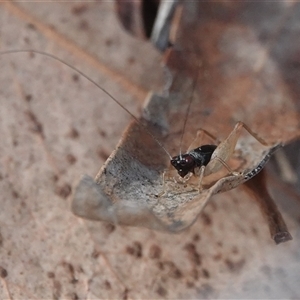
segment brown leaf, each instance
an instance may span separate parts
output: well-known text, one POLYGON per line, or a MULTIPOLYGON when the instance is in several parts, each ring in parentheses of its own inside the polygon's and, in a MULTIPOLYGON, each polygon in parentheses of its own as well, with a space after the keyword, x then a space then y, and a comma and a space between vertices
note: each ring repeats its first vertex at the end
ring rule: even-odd
MULTIPOLYGON (((119 109, 97 89, 62 65, 37 55, 16 54, 12 56, 0 56, 0 191, 0 250, 2 273, 0 299, 60 299, 179 298, 299 298, 299 196, 274 173, 268 189, 282 211, 294 240, 275 247, 258 207, 249 195, 240 187, 228 192, 215 195, 192 227, 179 234, 168 234, 142 228, 109 225, 104 222, 94 222, 78 218, 70 212, 70 195, 65 200, 55 193, 57 188, 69 184, 73 192, 82 173, 95 174, 104 161, 99 152, 110 153, 114 148, 129 119, 126 113, 119 109), (32 112, 43 127, 43 133, 31 130, 33 125, 25 112, 32 112), (75 157, 76 163, 70 165, 69 153, 75 157), (159 250, 159 255, 152 255, 153 245, 159 250)), ((123 32, 117 23, 112 1, 87 2, 83 13, 77 14, 79 3, 19 2, 4 2, 0 4, 1 36, 1 50, 30 48, 50 52, 77 66, 111 92, 129 109, 136 113, 148 90, 158 91, 164 83, 159 63, 160 57, 149 44, 135 40, 123 32)), ((243 119, 256 132, 271 143, 277 141, 277 133, 284 135, 284 141, 289 141, 294 132, 292 112, 285 124, 278 115, 268 120, 268 128, 264 129, 266 119, 260 117, 252 124, 251 109, 245 109, 247 96, 237 112, 229 99, 239 98, 242 82, 248 80, 247 76, 227 87, 222 82, 230 83, 230 77, 220 80, 207 71, 206 86, 203 72, 197 84, 197 95, 206 95, 207 111, 203 105, 201 117, 192 113, 183 145, 185 150, 196 135, 191 127, 203 127, 223 141, 238 119, 243 119), (220 112, 229 110, 234 113, 233 121, 223 120, 220 112), (208 110, 218 104, 214 114, 208 110), (222 97, 214 98, 217 91, 222 97), (229 93, 222 94, 218 88, 229 93), (210 80, 213 86, 208 89, 210 80)), ((229 24, 255 19, 253 28, 263 24, 266 31, 284 27, 280 45, 285 49, 278 51, 277 36, 269 49, 286 57, 286 68, 280 67, 280 76, 286 86, 286 103, 293 111, 298 102, 297 68, 298 4, 291 4, 293 14, 280 23, 280 18, 289 4, 283 2, 271 3, 201 2, 201 20, 212 13, 215 18, 210 22, 218 24, 219 18, 225 18, 229 24)), ((281 85, 266 85, 270 90, 264 94, 269 101, 253 111, 255 116, 269 113, 262 109, 272 104, 269 95, 281 105, 281 85)), ((177 117, 178 129, 169 140, 174 142, 175 147, 168 150, 177 155, 182 124, 177 117)), ((198 64, 192 73, 187 73, 184 94, 192 88, 198 64)), ((207 26, 202 28, 201 38, 205 41, 210 35, 206 31, 207 26)), ((215 29, 223 36, 224 21, 215 29)), ((174 99, 178 99, 182 85, 178 84, 174 99)), ((185 18, 190 18, 198 11, 192 8, 185 18)), ((146 134, 144 140, 150 146, 155 144, 146 134)), ((210 48, 213 56, 219 44, 213 44, 210 48)), ((183 81, 175 76, 174 86, 183 81)), ((138 150, 132 154, 143 159, 138 150)), ((214 62, 214 57, 209 61, 203 60, 204 64, 214 62)), ((262 33, 259 41, 264 41, 266 36, 262 33)), ((274 78, 275 71, 265 76, 274 78)), ((227 58, 227 65, 235 63, 227 58)), ((155 170, 162 171, 159 163, 155 170)), ((181 69, 186 69, 184 59, 181 69)), ((250 89, 250 94, 255 94, 255 89, 250 89)), ((261 81, 257 76, 258 88, 261 81)), ((186 105, 180 108, 186 112, 186 105)), ((177 56, 182 51, 176 49, 177 56)), ((149 160, 142 161, 151 164, 149 160)))
MULTIPOLYGON (((249 4, 239 5, 212 4, 208 6, 204 4, 199 7, 200 19, 196 13, 194 20, 188 13, 184 14, 176 46, 170 52, 166 60, 167 65, 177 72, 168 98, 156 95, 149 96, 144 115, 148 122, 144 128, 139 124, 133 124, 126 132, 127 137, 122 140, 116 150, 96 177, 94 187, 111 199, 107 213, 104 209, 100 195, 90 203, 91 197, 89 191, 92 181, 87 184, 83 194, 82 190, 89 179, 85 177, 80 186, 81 196, 75 195, 73 205, 73 212, 82 217, 103 220, 103 214, 106 221, 135 226, 150 226, 145 220, 151 219, 150 228, 161 228, 161 223, 166 230, 175 231, 181 230, 191 225, 207 203, 212 195, 234 188, 252 177, 262 169, 272 153, 282 144, 299 137, 299 111, 297 105, 289 92, 289 87, 284 81, 280 72, 276 67, 280 58, 270 56, 270 41, 274 50, 280 47, 281 31, 277 23, 267 34, 263 25, 256 24, 254 19, 240 19, 235 17, 244 13, 255 15, 260 5, 253 6, 249 4), (248 134, 243 135, 238 141, 237 150, 238 167, 234 169, 240 176, 227 176, 223 173, 213 181, 200 193, 191 191, 191 185, 187 183, 187 188, 178 188, 172 183, 163 196, 158 196, 163 192, 162 173, 166 168, 168 157, 150 137, 147 131, 152 132, 174 156, 174 148, 180 149, 180 137, 191 95, 193 99, 183 142, 183 146, 188 145, 197 131, 205 123, 204 129, 224 140, 238 121, 242 121, 267 142, 270 147, 265 147, 248 134), (213 12, 217 8, 223 10, 223 15, 217 20, 213 12), (263 31, 269 43, 262 43, 259 38, 263 31), (141 224, 137 219, 137 206, 141 211, 141 224), (197 90, 193 92, 194 82, 197 78, 197 90), (99 206, 98 217, 95 205, 99 206), (144 216, 148 209, 149 217, 144 216), (210 7, 211 11, 202 13, 210 7), (275 37, 279 44, 275 44, 275 37)), ((291 7, 287 7, 278 20, 280 25, 293 11, 291 7)))

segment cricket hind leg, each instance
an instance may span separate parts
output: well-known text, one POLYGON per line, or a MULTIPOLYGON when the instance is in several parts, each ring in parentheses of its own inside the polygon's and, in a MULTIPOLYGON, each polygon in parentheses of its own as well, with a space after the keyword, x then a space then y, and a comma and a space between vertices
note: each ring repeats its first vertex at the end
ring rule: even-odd
POLYGON ((212 156, 211 160, 206 167, 200 167, 198 188, 200 192, 202 189, 202 182, 204 177, 218 171, 223 167, 224 167, 228 170, 229 174, 235 175, 236 176, 240 174, 232 170, 227 163, 234 151, 242 130, 243 128, 260 143, 265 146, 268 146, 268 143, 251 130, 245 123, 239 121, 226 139, 218 145, 212 156))
POLYGON ((235 126, 234 131, 236 127, 237 129, 235 130, 239 131, 243 128, 252 136, 259 142, 263 145, 265 146, 269 146, 269 144, 262 138, 250 129, 251 128, 244 123, 245 122, 239 121, 235 126))
MULTIPOLYGON (((202 166, 197 173, 197 174, 199 177, 197 190, 200 192, 203 190, 202 182, 205 175, 206 166, 202 166)), ((211 160, 212 161, 214 161, 215 160, 228 170, 229 174, 235 175, 235 176, 239 175, 239 173, 232 170, 228 164, 224 161, 218 157, 216 157, 211 160)))
POLYGON ((228 142, 226 143, 231 146, 228 147, 229 153, 230 151, 230 157, 233 152, 236 146, 236 145, 241 133, 241 131, 243 128, 253 137, 260 143, 265 146, 269 146, 267 142, 254 132, 251 130, 249 126, 248 126, 244 123, 240 121, 239 120, 232 131, 224 142, 228 142))
POLYGON ((215 136, 211 134, 207 131, 204 129, 199 129, 197 132, 195 139, 194 139, 190 145, 187 150, 187 153, 196 148, 200 147, 202 143, 202 141, 205 135, 211 139, 215 144, 219 144, 220 142, 215 136))
POLYGON ((224 141, 220 143, 212 155, 211 160, 211 162, 207 165, 205 175, 208 175, 212 173, 216 172, 221 169, 225 162, 226 164, 228 160, 229 160, 233 153, 235 149, 236 145, 241 133, 241 131, 243 128, 260 143, 265 146, 268 146, 268 143, 251 130, 246 124, 240 121, 238 121, 234 128, 228 136, 224 141), (214 158, 219 158, 217 159, 214 158))

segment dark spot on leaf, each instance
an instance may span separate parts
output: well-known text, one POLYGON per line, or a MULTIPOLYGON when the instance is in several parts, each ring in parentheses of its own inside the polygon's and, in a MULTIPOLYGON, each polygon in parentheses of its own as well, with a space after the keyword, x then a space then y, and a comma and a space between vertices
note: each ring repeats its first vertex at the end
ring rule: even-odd
POLYGON ((163 266, 164 268, 163 263, 164 262, 159 262, 158 261, 157 266, 160 270, 163 270, 163 266))
POLYGON ((29 119, 31 126, 30 130, 36 133, 40 134, 40 135, 44 140, 43 126, 39 120, 38 120, 36 116, 33 112, 28 110, 25 113, 29 119))
POLYGON ((54 280, 53 283, 53 298, 56 300, 60 299, 61 295, 61 291, 62 287, 60 282, 56 280, 54 280))
POLYGON ((78 280, 75 276, 75 271, 74 267, 71 263, 65 262, 63 262, 62 265, 70 275, 71 277, 70 283, 72 284, 76 284, 78 281, 78 280))
POLYGON ((109 233, 112 233, 115 229, 116 228, 114 224, 108 223, 107 223, 104 225, 107 232, 107 233, 111 234, 109 233))
POLYGON ((133 246, 127 246, 126 248, 126 252, 131 255, 137 258, 141 258, 142 256, 142 246, 140 242, 135 241, 133 244, 133 246))
POLYGON ((156 289, 156 293, 161 296, 164 297, 167 295, 167 291, 164 287, 160 286, 156 289))
POLYGON ((194 282, 190 281, 187 281, 186 284, 187 288, 193 288, 194 286, 194 282))
POLYGON ((74 274, 74 269, 73 265, 67 262, 63 262, 62 264, 68 271, 73 277, 74 274))
POLYGON ((96 249, 93 250, 95 251, 93 251, 91 256, 93 257, 91 258, 97 259, 101 253, 99 253, 101 252, 96 249))
POLYGON ((112 45, 113 44, 113 40, 109 39, 106 39, 105 42, 106 46, 108 47, 112 45))
POLYGON ((105 288, 110 290, 111 288, 111 283, 107 280, 105 280, 104 283, 105 288))
POLYGON ((88 5, 84 3, 79 3, 81 4, 77 4, 73 6, 71 10, 72 14, 76 15, 80 15, 87 11, 88 7, 88 5))
POLYGON ((67 158, 66 156, 68 162, 72 165, 76 163, 77 159, 76 158, 73 154, 67 154, 67 158))
POLYGON ((51 180, 52 178, 53 182, 57 182, 59 178, 58 175, 54 174, 53 173, 51 180))
POLYGON ((222 254, 220 253, 215 255, 214 254, 213 259, 216 261, 220 261, 222 258, 222 254))
POLYGON ((153 244, 153 246, 152 244, 149 250, 149 258, 154 259, 159 259, 161 256, 162 251, 160 247, 157 245, 153 244))
POLYGON ((55 278, 55 274, 52 272, 48 272, 47 274, 48 278, 52 278, 50 279, 55 278))
POLYGON ((79 298, 79 296, 75 293, 73 293, 71 297, 72 300, 78 300, 79 298))
POLYGON ((28 23, 27 26, 27 28, 32 30, 36 30, 36 26, 34 24, 30 23, 28 23))
POLYGON ((240 271, 245 264, 245 259, 242 259, 236 262, 231 261, 233 260, 227 259, 225 260, 225 264, 226 264, 228 269, 232 272, 236 272, 240 271))
POLYGON ((78 279, 74 278, 72 278, 70 282, 70 283, 75 285, 78 281, 78 279))
POLYGON ((106 161, 110 154, 109 154, 104 150, 101 148, 99 149, 98 149, 97 153, 99 158, 105 161, 106 161))
POLYGON ((99 133, 101 137, 106 137, 107 136, 106 132, 100 129, 98 129, 98 133, 99 133))
POLYGON ((25 100, 28 102, 30 102, 33 98, 31 94, 27 94, 25 97, 25 100))
POLYGON ((205 213, 205 212, 201 214, 201 218, 204 224, 208 226, 210 226, 212 223, 212 221, 210 217, 207 213, 205 213))
POLYGON ((257 228, 253 227, 251 229, 252 233, 256 236, 258 236, 258 232, 257 228))
POLYGON ((75 139, 79 137, 79 131, 78 133, 77 129, 73 128, 71 128, 70 132, 68 134, 69 137, 73 139, 75 139))
POLYGON ((1 266, 0 267, 0 277, 2 278, 6 278, 8 275, 8 273, 6 269, 1 266))
POLYGON ((127 60, 129 65, 133 65, 135 62, 135 58, 133 57, 129 57, 128 60, 127 60))
POLYGON ((13 190, 12 191, 12 196, 15 198, 19 198, 19 193, 17 191, 13 190))
POLYGON ((79 76, 78 74, 74 74, 72 75, 72 79, 74 82, 78 82, 80 77, 79 76))
POLYGON ((67 184, 61 185, 63 186, 58 186, 55 191, 56 194, 65 199, 71 194, 71 190, 72 190, 70 185, 66 183, 67 184))
POLYGON ((202 271, 203 275, 205 278, 209 278, 210 276, 210 274, 208 270, 207 269, 203 269, 202 271))
POLYGON ((182 277, 182 273, 178 267, 174 265, 174 267, 173 265, 170 269, 169 275, 171 275, 169 276, 175 279, 178 279, 182 277))
POLYGON ((176 279, 178 279, 182 277, 182 273, 178 267, 176 266, 174 262, 170 261, 163 261, 165 262, 161 262, 160 268, 168 273, 169 277, 176 279))
POLYGON ((232 253, 234 254, 238 254, 239 252, 238 248, 235 246, 232 248, 232 253))
POLYGON ((128 293, 129 291, 126 287, 123 293, 122 298, 123 300, 127 300, 128 298, 128 293))
POLYGON ((84 31, 89 29, 89 25, 88 21, 84 20, 81 20, 79 24, 79 29, 84 31))
POLYGON ((199 234, 194 234, 193 239, 194 242, 198 242, 200 239, 200 238, 199 234))
POLYGON ((193 243, 189 243, 185 245, 184 249, 188 252, 188 256, 192 263, 197 265, 201 265, 201 257, 199 253, 198 253, 194 244, 193 243))

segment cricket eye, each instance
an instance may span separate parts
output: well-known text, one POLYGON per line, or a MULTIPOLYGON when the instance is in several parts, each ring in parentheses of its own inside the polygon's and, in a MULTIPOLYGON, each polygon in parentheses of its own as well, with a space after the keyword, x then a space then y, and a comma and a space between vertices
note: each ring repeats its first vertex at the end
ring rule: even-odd
POLYGON ((182 161, 181 159, 181 165, 184 166, 188 165, 193 163, 193 159, 189 156, 185 157, 182 161))

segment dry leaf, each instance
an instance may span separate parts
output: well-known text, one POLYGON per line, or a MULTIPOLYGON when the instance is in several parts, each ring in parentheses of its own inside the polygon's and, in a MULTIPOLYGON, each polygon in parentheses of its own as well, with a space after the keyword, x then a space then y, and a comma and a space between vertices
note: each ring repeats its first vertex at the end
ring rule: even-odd
MULTIPOLYGON (((299 298, 299 205, 296 194, 273 175, 268 189, 279 205, 294 238, 293 242, 275 247, 256 203, 240 188, 214 196, 193 226, 176 235, 140 228, 114 226, 104 222, 93 222, 78 218, 70 212, 69 204, 77 182, 83 173, 94 174, 114 147, 129 118, 94 87, 60 64, 38 56, 17 55, 9 57, 1 56, 0 93, 0 186, 1 190, 0 235, 1 299, 50 299, 183 298, 299 298)), ((280 138, 286 143, 294 137, 298 103, 299 87, 297 83, 298 23, 299 5, 284 3, 245 3, 203 3, 200 9, 202 19, 213 13, 212 27, 202 25, 200 35, 198 31, 193 35, 204 40, 198 45, 205 45, 212 57, 203 59, 203 76, 197 84, 197 94, 203 101, 201 119, 197 118, 198 110, 192 108, 190 135, 185 136, 184 147, 188 145, 195 135, 192 126, 205 128, 222 140, 230 132, 236 120, 243 119, 249 126, 272 144, 280 138), (252 66, 243 56, 246 42, 248 53, 255 55, 265 49, 264 41, 270 41, 268 31, 278 33, 271 41, 266 55, 270 73, 252 76, 242 68, 252 66), (211 65, 223 66, 222 73, 213 72, 211 65), (264 31, 256 38, 255 30, 264 24, 264 31), (233 120, 222 119, 225 109, 233 120), (221 48, 227 51, 225 56, 215 53, 221 48), (251 105, 245 110, 243 105, 250 100, 251 105), (234 77, 233 70, 239 71, 240 77, 234 77), (228 35, 235 43, 226 43, 228 35), (214 44, 207 37, 216 36, 214 44), (242 33, 250 31, 252 39, 242 33), (242 28, 237 25, 244 21, 242 28)), ((83 3, 13 3, 1 3, 1 50, 31 48, 51 52, 77 66, 95 79, 135 113, 136 107, 132 95, 143 101, 147 90, 159 90, 162 82, 162 70, 158 67, 159 57, 150 46, 128 37, 118 25, 111 2, 83 3)), ((195 72, 184 83, 185 90, 191 88, 195 72)), ((178 151, 177 136, 173 135, 176 147, 169 149, 172 153, 178 151)), ((175 78, 174 84, 183 82, 181 78, 175 78)), ((189 19, 196 10, 190 9, 189 19)))
MULTIPOLYGON (((280 145, 298 137, 299 133, 299 112, 291 97, 288 97, 287 88, 275 66, 275 61, 268 54, 268 48, 260 42, 259 37, 264 28, 258 27, 252 30, 251 25, 234 19, 230 22, 224 17, 233 9, 238 8, 219 4, 211 7, 212 11, 217 8, 225 10, 223 18, 216 19, 213 13, 192 20, 187 6, 176 46, 170 52, 166 62, 169 67, 176 70, 176 76, 168 98, 160 97, 156 95, 150 96, 145 108, 146 118, 149 123, 145 125, 146 130, 140 124, 132 125, 126 133, 128 137, 123 140, 96 177, 94 187, 99 189, 99 193, 106 195, 102 200, 99 194, 96 201, 89 192, 92 180, 85 177, 79 186, 80 194, 75 193, 72 209, 76 215, 86 218, 109 221, 118 224, 137 226, 146 226, 155 229, 164 226, 165 230, 178 231, 191 225, 207 203, 210 197, 216 193, 229 190, 243 183, 261 170, 270 156, 280 145), (155 125, 158 132, 154 133, 170 152, 173 156, 179 153, 180 133, 177 137, 177 153, 173 150, 176 146, 176 133, 182 131, 191 96, 194 96, 186 130, 191 141, 201 124, 207 123, 204 129, 214 133, 219 127, 217 138, 226 138, 226 129, 234 126, 239 121, 243 121, 268 142, 270 146, 265 148, 248 134, 241 137, 237 146, 239 166, 236 170, 241 176, 228 176, 205 189, 199 194, 196 190, 193 194, 183 189, 176 190, 174 184, 162 197, 158 196, 163 190, 162 173, 166 166, 167 155, 153 141, 149 141, 149 133, 155 125), (194 91, 185 87, 197 79, 198 89, 196 95, 191 95, 194 91), (137 205, 141 211, 141 218, 136 219, 137 205), (148 223, 145 219, 156 220, 148 223), (270 93, 274 87, 274 96, 270 93), (179 85, 182 93, 177 91, 179 85), (112 200, 107 202, 107 196, 112 200), (148 211, 149 217, 144 215, 148 211)), ((281 18, 286 18, 292 8, 288 6, 281 18)), ((274 39, 279 32, 271 30, 269 39, 274 39)), ((188 139, 184 139, 184 145, 189 145, 188 139)), ((199 11, 202 15, 203 5, 199 11)), ((240 6, 241 11, 247 8, 240 6)))

